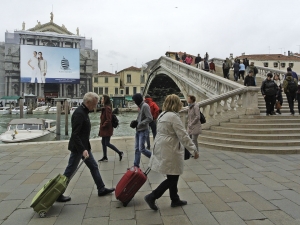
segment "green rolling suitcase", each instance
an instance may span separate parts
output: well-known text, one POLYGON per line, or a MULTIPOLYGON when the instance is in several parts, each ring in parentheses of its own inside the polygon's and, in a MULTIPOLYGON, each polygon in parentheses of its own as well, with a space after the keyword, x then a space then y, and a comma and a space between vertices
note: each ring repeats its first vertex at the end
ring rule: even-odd
POLYGON ((72 178, 78 170, 83 163, 85 161, 83 160, 69 179, 65 176, 60 174, 46 183, 42 189, 36 194, 32 201, 30 207, 31 207, 35 210, 34 211, 38 213, 41 218, 44 218, 49 210, 60 195, 64 193, 66 189, 68 184, 72 178))

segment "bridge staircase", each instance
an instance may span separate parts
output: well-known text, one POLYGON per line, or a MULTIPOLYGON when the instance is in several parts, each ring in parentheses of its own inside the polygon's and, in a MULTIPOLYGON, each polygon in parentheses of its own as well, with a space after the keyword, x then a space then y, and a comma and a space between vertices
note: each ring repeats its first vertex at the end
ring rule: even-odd
MULTIPOLYGON (((232 118, 225 122, 222 122, 217 125, 212 126, 208 129, 204 129, 198 140, 199 140, 199 147, 202 147, 221 150, 256 153, 275 154, 291 154, 300 153, 300 117, 297 110, 297 104, 295 101, 295 116, 290 115, 290 112, 285 94, 283 92, 283 105, 281 110, 282 114, 278 115, 266 116, 266 111, 265 102, 263 97, 258 91, 258 107, 260 111, 260 115, 240 115, 236 118, 232 118)), ((262 81, 266 78, 260 75, 257 79, 258 88, 259 86, 260 88, 262 81)), ((233 76, 231 71, 230 79, 233 80, 233 76)), ((224 76, 219 71, 218 76, 224 76)), ((237 81, 242 84, 242 80, 237 81)))
MULTIPOLYGON (((290 115, 287 102, 284 94, 284 102, 282 110, 282 115, 266 116, 264 100, 260 92, 260 88, 262 80, 266 79, 267 73, 271 72, 279 74, 282 78, 286 71, 276 70, 264 67, 257 66, 258 72, 257 79, 258 87, 244 87, 242 79, 237 82, 233 81, 233 71, 231 71, 230 80, 223 78, 222 69, 222 65, 223 59, 213 58, 216 65, 217 74, 212 74, 169 58, 162 56, 149 70, 148 79, 145 86, 145 94, 151 88, 151 82, 162 75, 171 78, 178 86, 185 98, 190 94, 195 96, 199 102, 197 104, 206 117, 207 121, 202 127, 202 133, 198 139, 200 147, 232 151, 236 151, 258 153, 280 153, 285 154, 300 153, 300 116, 296 113, 294 117, 290 115)), ((187 126, 187 109, 183 109, 180 113, 181 121, 187 126)))

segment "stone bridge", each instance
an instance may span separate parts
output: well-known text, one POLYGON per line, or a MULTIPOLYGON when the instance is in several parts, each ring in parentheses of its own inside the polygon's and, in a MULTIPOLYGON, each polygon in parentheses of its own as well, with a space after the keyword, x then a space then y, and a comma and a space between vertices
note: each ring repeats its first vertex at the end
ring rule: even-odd
MULTIPOLYGON (((162 56, 150 69, 144 92, 154 96, 155 101, 162 103, 166 95, 171 94, 176 94, 186 99, 189 94, 196 96, 198 105, 205 116, 207 121, 202 127, 202 133, 199 139, 200 145, 204 147, 233 151, 237 151, 261 153, 300 153, 300 146, 299 135, 290 135, 291 132, 300 133, 300 117, 294 117, 289 115, 289 110, 286 99, 284 94, 284 105, 282 110, 283 114, 276 117, 272 116, 267 117, 265 113, 265 103, 263 98, 260 93, 260 85, 262 80, 266 78, 267 73, 271 72, 278 74, 283 78, 285 71, 278 70, 257 66, 259 72, 257 75, 257 87, 246 87, 238 82, 222 78, 221 76, 223 59, 214 58, 217 74, 212 74, 167 57, 162 56), (160 96, 155 95, 155 88, 165 89, 165 92, 160 92, 160 96), (173 87, 170 91, 170 83, 173 87)), ((187 126, 187 108, 183 108, 180 114, 183 123, 187 126)))

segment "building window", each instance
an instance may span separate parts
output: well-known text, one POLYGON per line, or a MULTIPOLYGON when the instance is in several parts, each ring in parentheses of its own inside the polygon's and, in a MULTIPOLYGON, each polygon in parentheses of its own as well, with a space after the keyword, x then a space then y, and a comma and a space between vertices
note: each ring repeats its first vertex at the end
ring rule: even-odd
POLYGON ((289 67, 292 68, 293 68, 294 64, 295 63, 289 63, 289 67))
POLYGON ((145 92, 144 91, 144 87, 141 87, 141 93, 145 92))
POLYGON ((105 94, 108 94, 108 87, 105 87, 105 94))
POLYGON ((124 94, 124 90, 120 90, 120 94, 123 95, 124 94))
POLYGON ((264 65, 264 67, 268 67, 268 62, 265 62, 264 65))
POLYGON ((94 83, 98 83, 98 77, 94 77, 94 83))
POLYGON ((141 83, 145 83, 145 76, 143 75, 141 75, 141 83))
POLYGON ((133 87, 133 94, 136 94, 137 92, 137 87, 133 87))
POLYGON ((115 81, 115 83, 118 83, 118 78, 116 76, 115 81))
POLYGON ((126 95, 129 95, 129 87, 126 87, 126 95))
POLYGON ((99 89, 98 87, 94 87, 94 92, 98 94, 100 93, 98 93, 99 89))
POLYGON ((98 93, 99 95, 103 95, 103 87, 99 87, 99 92, 98 93))
POLYGON ((105 83, 108 83, 108 77, 105 77, 105 83))
POLYGON ((115 88, 115 94, 118 95, 118 88, 115 88))
POLYGON ((131 75, 129 74, 127 74, 127 83, 131 83, 131 75))
POLYGON ((287 63, 281 63, 281 67, 284 68, 285 68, 286 64, 287 63))
POLYGON ((274 62, 274 67, 277 68, 278 67, 278 63, 276 62, 274 62))

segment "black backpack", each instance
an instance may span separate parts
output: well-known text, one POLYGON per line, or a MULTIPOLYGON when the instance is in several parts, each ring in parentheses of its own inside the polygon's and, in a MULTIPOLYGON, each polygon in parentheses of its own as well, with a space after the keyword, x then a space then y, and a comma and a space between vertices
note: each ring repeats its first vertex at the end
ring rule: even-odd
POLYGON ((119 126, 119 121, 116 115, 114 114, 112 114, 112 119, 111 123, 112 121, 112 125, 115 129, 116 128, 119 126))
POLYGON ((206 119, 203 113, 202 114, 200 110, 200 122, 201 124, 205 124, 206 123, 206 119))
POLYGON ((204 65, 205 70, 209 70, 209 65, 207 61, 206 62, 205 60, 204 65))
POLYGON ((298 89, 298 85, 294 80, 293 78, 290 82, 289 80, 288 83, 287 89, 289 92, 290 93, 296 93, 298 89))

